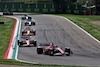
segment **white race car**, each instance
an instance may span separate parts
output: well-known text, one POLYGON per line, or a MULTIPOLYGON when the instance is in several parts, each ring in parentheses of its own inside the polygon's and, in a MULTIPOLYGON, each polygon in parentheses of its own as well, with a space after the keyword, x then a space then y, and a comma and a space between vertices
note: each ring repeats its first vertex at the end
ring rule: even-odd
POLYGON ((35 21, 27 20, 29 21, 25 21, 25 26, 34 26, 35 25, 35 21))
POLYGON ((30 16, 26 15, 25 14, 23 18, 22 16, 22 20, 31 20, 32 18, 30 16))

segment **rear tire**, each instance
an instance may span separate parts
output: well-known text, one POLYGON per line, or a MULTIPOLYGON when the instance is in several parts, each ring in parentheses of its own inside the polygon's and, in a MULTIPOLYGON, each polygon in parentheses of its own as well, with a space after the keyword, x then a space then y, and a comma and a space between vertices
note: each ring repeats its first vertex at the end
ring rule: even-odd
POLYGON ((49 52, 49 54, 50 56, 54 56, 54 49, 50 49, 49 52))
POLYGON ((27 23, 25 23, 25 26, 27 26, 27 23))
POLYGON ((65 48, 65 52, 67 52, 69 53, 65 55, 70 56, 70 51, 71 53, 70 48, 65 48))
POLYGON ((54 56, 54 52, 52 51, 50 51, 50 56, 54 56))
POLYGON ((37 44, 37 41, 34 41, 34 45, 36 48, 37 44))
POLYGON ((35 25, 35 22, 32 22, 32 25, 35 25))
POLYGON ((36 32, 34 32, 34 35, 36 35, 36 32))
POLYGON ((3 13, 3 15, 6 15, 6 13, 3 13))
POLYGON ((27 18, 30 20, 33 18, 29 17, 27 18))
POLYGON ((43 52, 43 48, 39 47, 37 49, 37 54, 42 54, 43 52))
POLYGON ((25 20, 25 17, 22 17, 22 20, 25 20))
POLYGON ((23 35, 24 31, 23 33, 22 31, 22 37, 23 35))
POLYGON ((34 32, 34 35, 36 35, 36 29, 34 32))
POLYGON ((19 46, 20 42, 18 39, 18 44, 19 46))
POLYGON ((18 40, 18 43, 19 47, 23 45, 23 42, 18 40))

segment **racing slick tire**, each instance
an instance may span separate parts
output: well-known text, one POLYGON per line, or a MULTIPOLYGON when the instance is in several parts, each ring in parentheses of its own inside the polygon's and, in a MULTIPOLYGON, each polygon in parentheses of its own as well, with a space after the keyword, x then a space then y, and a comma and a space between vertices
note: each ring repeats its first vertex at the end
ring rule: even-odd
POLYGON ((54 52, 52 51, 50 51, 50 56, 54 56, 54 52))
POLYGON ((27 23, 25 23, 25 26, 27 26, 27 23))
POLYGON ((20 42, 18 39, 18 44, 19 46, 20 42))
POLYGON ((67 56, 70 56, 70 52, 71 52, 69 47, 67 48, 65 48, 65 52, 67 52, 69 53, 65 55, 67 56))
POLYGON ((49 51, 49 55, 52 56, 54 56, 54 49, 51 48, 49 51))
POLYGON ((34 33, 35 36, 36 34, 36 30, 34 29, 29 31, 31 32, 29 33, 34 33))
POLYGON ((28 20, 31 20, 33 18, 29 17, 28 16, 28 20))
POLYGON ((25 17, 22 17, 22 20, 25 20, 25 17))
POLYGON ((22 37, 24 33, 25 32, 22 32, 22 37))
POLYGON ((34 41, 34 45, 36 48, 37 44, 37 41, 34 41))
POLYGON ((3 15, 6 15, 4 12, 3 15))
POLYGON ((35 22, 32 22, 32 25, 35 25, 35 22))
POLYGON ((43 52, 43 47, 42 49, 39 45, 39 47, 37 47, 37 54, 42 54, 43 52))
POLYGON ((5 11, 4 13, 3 11, 3 15, 6 15, 5 11))
POLYGON ((13 12, 9 13, 3 12, 3 15, 13 15, 13 12))
POLYGON ((23 45, 23 42, 19 40, 18 39, 18 43, 19 47, 23 45))
POLYGON ((36 31, 35 30, 34 35, 36 35, 36 31))

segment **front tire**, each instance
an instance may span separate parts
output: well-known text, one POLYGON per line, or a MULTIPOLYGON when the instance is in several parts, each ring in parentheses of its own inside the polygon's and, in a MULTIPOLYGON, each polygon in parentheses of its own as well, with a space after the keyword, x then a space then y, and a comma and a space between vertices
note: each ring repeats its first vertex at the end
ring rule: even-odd
POLYGON ((67 48, 65 48, 65 52, 67 52, 69 53, 65 55, 67 56, 70 56, 70 52, 71 52, 69 47, 67 48))
POLYGON ((52 56, 54 56, 54 49, 52 47, 49 51, 49 55, 52 56))
POLYGON ((34 44, 35 48, 37 45, 37 41, 35 41, 34 44))
POLYGON ((25 26, 27 26, 27 23, 25 23, 25 26))
POLYGON ((32 22, 32 25, 35 25, 35 22, 32 22))
POLYGON ((50 51, 50 56, 54 56, 54 52, 52 51, 50 51))
POLYGON ((25 20, 25 17, 22 17, 22 20, 25 20))

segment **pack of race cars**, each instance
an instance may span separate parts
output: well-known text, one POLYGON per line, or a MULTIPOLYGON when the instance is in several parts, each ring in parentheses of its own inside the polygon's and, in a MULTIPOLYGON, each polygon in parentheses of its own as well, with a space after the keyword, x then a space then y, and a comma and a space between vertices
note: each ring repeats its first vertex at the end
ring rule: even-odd
POLYGON ((33 46, 36 47, 37 45, 37 41, 35 39, 31 39, 30 36, 35 36, 36 34, 36 30, 31 28, 30 26, 35 26, 35 21, 33 21, 31 17, 27 15, 25 15, 22 17, 21 18, 24 22, 22 23, 26 24, 24 25, 29 27, 27 27, 23 30, 22 30, 21 34, 22 32, 22 36, 20 40, 18 40, 18 43, 19 47, 29 47, 33 46))
POLYGON ((18 43, 19 47, 27 47, 25 46, 30 47, 32 46, 37 47, 37 53, 37 54, 41 54, 53 56, 64 56, 62 55, 70 56, 70 54, 74 54, 73 53, 69 47, 65 47, 63 50, 62 48, 57 46, 57 45, 52 44, 54 43, 45 43, 41 44, 38 46, 37 46, 37 42, 34 38, 33 40, 29 37, 31 36, 35 36, 36 34, 36 30, 31 28, 30 26, 35 26, 35 24, 36 26, 35 21, 33 21, 31 17, 27 15, 23 15, 25 16, 20 18, 23 20, 27 20, 24 22, 25 26, 29 26, 27 27, 23 30, 22 31, 22 36, 25 36, 20 38, 22 39, 17 41, 19 42, 18 43))
MULTIPOLYGON (((34 20, 31 19, 33 18, 27 15, 23 15, 25 16, 21 17, 22 20, 25 20, 24 23, 25 26, 29 26, 27 27, 23 30, 22 29, 22 34, 23 38, 22 36, 20 41, 19 39, 18 42, 19 47, 33 47, 31 46, 37 47, 37 54, 41 54, 53 56, 64 56, 62 55, 70 56, 70 54, 74 54, 73 53, 69 47, 65 47, 63 50, 62 48, 57 46, 57 45, 52 44, 54 43, 47 43, 39 44, 41 45, 37 46, 37 41, 35 39, 31 39, 30 36, 35 36, 36 34, 36 30, 31 28, 30 26, 35 26, 36 24, 34 20)), ((3 15, 13 15, 13 13, 8 11, 7 12, 3 12, 3 15)))

